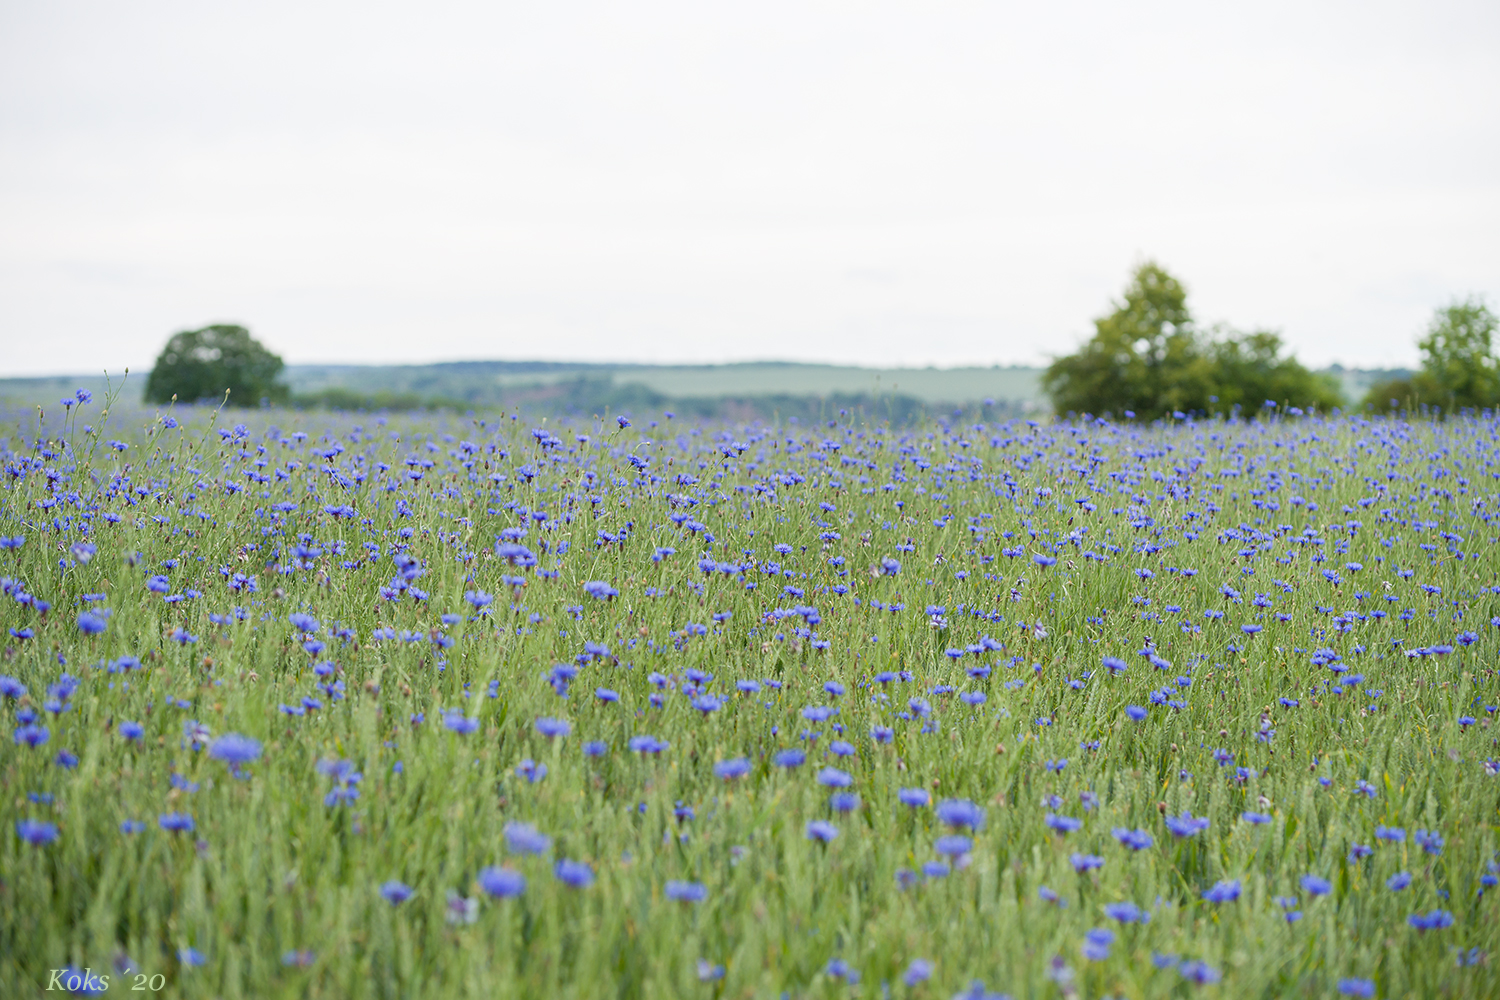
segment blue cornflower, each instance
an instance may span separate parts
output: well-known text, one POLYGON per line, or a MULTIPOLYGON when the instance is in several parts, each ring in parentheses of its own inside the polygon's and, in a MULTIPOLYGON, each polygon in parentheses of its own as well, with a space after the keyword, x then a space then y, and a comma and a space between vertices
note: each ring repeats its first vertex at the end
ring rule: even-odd
POLYGON ((236 733, 227 733, 214 741, 208 748, 209 756, 222 761, 236 768, 252 762, 260 757, 262 747, 261 743, 253 738, 236 733))
POLYGON ((859 982, 859 975, 843 958, 832 958, 825 967, 825 974, 833 978, 842 979, 851 985, 859 982))
POLYGON ((852 776, 846 772, 832 767, 824 767, 817 775, 818 782, 824 786, 838 788, 846 788, 853 783, 852 776))
POLYGON ((664 894, 668 899, 676 901, 694 903, 703 901, 707 895, 706 887, 701 883, 686 881, 667 881, 664 887, 664 894))
POLYGON ((630 739, 627 744, 628 748, 631 752, 658 754, 663 752, 670 747, 670 743, 660 740, 652 735, 638 735, 630 739))
POLYGON ((930 978, 934 969, 932 961, 918 958, 911 962, 903 975, 903 981, 907 987, 914 987, 930 978))
POLYGON ((1452 913, 1441 909, 1436 909, 1427 914, 1412 914, 1408 919, 1409 925, 1420 931, 1439 929, 1444 929, 1452 926, 1454 921, 1452 913))
POLYGON ((940 854, 952 857, 958 857, 969 853, 973 846, 970 838, 959 835, 948 835, 938 839, 935 844, 935 850, 940 854))
POLYGON ((1206 985, 1219 982, 1223 974, 1217 969, 1200 960, 1181 963, 1178 968, 1179 973, 1184 979, 1199 985, 1206 985))
POLYGON ((556 879, 573 888, 584 888, 589 886, 594 882, 595 878, 593 871, 587 864, 567 859, 561 859, 554 865, 554 874, 556 879))
POLYGON ((808 840, 816 840, 822 843, 829 843, 838 836, 839 832, 837 827, 826 821, 814 820, 807 824, 805 834, 808 840))
POLYGON ((570 735, 572 729, 571 724, 566 720, 549 717, 538 717, 535 722, 535 730, 544 737, 551 738, 570 735))
POLYGON ((195 828, 195 824, 192 816, 184 813, 167 813, 159 815, 159 824, 162 829, 171 832, 192 832, 195 828))
POLYGON ((1045 817, 1044 821, 1046 825, 1055 831, 1064 834, 1078 830, 1083 824, 1081 819, 1048 812, 1045 817))
POLYGON ((1116 903, 1107 904, 1102 908, 1106 916, 1121 923, 1130 923, 1134 922, 1144 924, 1150 922, 1150 914, 1132 902, 1124 901, 1116 903))
POLYGON ((1070 855, 1069 860, 1077 873, 1081 874, 1086 871, 1102 867, 1105 859, 1099 856, 1079 853, 1075 852, 1070 855))
POLYGON ((1093 928, 1086 932, 1084 940, 1081 946, 1081 952, 1085 958, 1091 961, 1104 961, 1110 957, 1110 948, 1115 938, 1114 932, 1107 928, 1093 928))
POLYGON ((477 879, 481 889, 490 896, 497 898, 507 898, 520 896, 525 892, 527 881, 521 873, 511 869, 491 866, 480 870, 477 879))
POLYGON ((547 836, 537 831, 535 827, 526 823, 513 821, 506 824, 503 831, 509 849, 518 853, 541 854, 550 848, 551 841, 547 836))
POLYGON ((714 766, 714 774, 721 779, 730 780, 741 777, 749 773, 751 769, 750 761, 745 758, 736 758, 717 762, 714 766))
POLYGON ((391 880, 382 884, 379 888, 380 895, 393 906, 398 905, 411 897, 414 891, 411 887, 398 880, 391 880))
POLYGON ((1331 882, 1319 876, 1310 874, 1302 876, 1300 880, 1301 887, 1312 896, 1319 896, 1326 895, 1331 892, 1332 888, 1331 882))
POLYGON ((1179 817, 1169 815, 1165 818, 1165 823, 1171 833, 1178 838, 1193 836, 1207 829, 1211 821, 1206 817, 1194 817, 1190 812, 1186 811, 1179 817))
POLYGON ((18 727, 13 734, 14 742, 18 745, 25 745, 32 748, 45 744, 50 738, 50 733, 47 728, 33 724, 28 724, 18 727))
POLYGON ((773 756, 772 761, 777 766, 790 769, 802 765, 806 759, 806 752, 798 748, 792 748, 780 751, 773 756))
POLYGON ((1122 845, 1133 850, 1138 851, 1150 848, 1154 843, 1154 838, 1144 830, 1131 830, 1127 828, 1113 828, 1112 833, 1122 845))
POLYGON ((917 788, 901 788, 898 792, 898 800, 903 804, 914 808, 926 806, 930 803, 930 795, 925 788, 915 787, 917 788))
POLYGON ((1338 992, 1342 995, 1360 998, 1371 998, 1375 996, 1376 990, 1374 981, 1370 979, 1352 978, 1342 978, 1336 983, 1338 992))
POLYGON ((960 829, 976 829, 983 825, 985 815, 984 810, 971 801, 962 799, 945 800, 937 806, 935 813, 938 819, 949 826, 960 829))
POLYGON ((18 820, 16 826, 17 835, 25 842, 34 846, 41 846, 55 841, 58 836, 58 829, 56 825, 46 822, 28 819, 18 820))
POLYGON ((1241 883, 1239 879, 1233 880, 1221 880, 1209 889, 1203 892, 1203 898, 1208 902, 1217 904, 1236 901, 1241 894, 1241 883))
POLYGON ((443 721, 444 727, 453 732, 462 735, 473 734, 479 727, 479 719, 465 716, 461 711, 450 710, 443 713, 443 721))

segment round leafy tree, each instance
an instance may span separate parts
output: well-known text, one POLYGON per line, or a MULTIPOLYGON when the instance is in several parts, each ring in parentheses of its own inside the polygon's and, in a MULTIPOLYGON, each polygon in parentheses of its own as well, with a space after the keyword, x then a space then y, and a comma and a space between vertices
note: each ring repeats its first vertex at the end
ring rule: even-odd
POLYGON ((288 389, 276 381, 284 366, 283 360, 254 339, 246 328, 238 325, 217 324, 194 330, 179 332, 170 339, 159 356, 148 379, 145 394, 146 402, 166 403, 175 398, 186 403, 222 399, 227 389, 229 406, 256 406, 264 400, 279 402, 286 400, 288 389))

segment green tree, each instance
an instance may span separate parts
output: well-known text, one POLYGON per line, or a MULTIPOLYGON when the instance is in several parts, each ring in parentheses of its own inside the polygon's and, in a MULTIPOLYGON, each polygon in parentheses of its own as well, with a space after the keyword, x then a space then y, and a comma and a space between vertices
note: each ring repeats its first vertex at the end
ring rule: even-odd
POLYGON ((253 338, 244 326, 219 324, 177 333, 170 339, 157 359, 146 385, 145 398, 147 402, 166 403, 175 398, 186 403, 222 398, 228 389, 228 405, 256 406, 264 399, 279 403, 287 398, 288 388, 276 381, 284 367, 283 361, 253 338))
POLYGON ((1227 412, 1237 405, 1246 413, 1253 413, 1269 402, 1307 408, 1331 409, 1342 404, 1342 395, 1336 379, 1330 374, 1312 372, 1294 358, 1282 355, 1283 345, 1280 334, 1270 331, 1257 331, 1242 335, 1231 331, 1210 342, 1209 351, 1213 361, 1217 400, 1214 409, 1227 412))
POLYGON ((1137 267, 1122 301, 1111 314, 1095 321, 1096 333, 1078 353, 1054 359, 1041 381, 1057 412, 1132 414, 1146 420, 1179 411, 1206 409, 1213 391, 1212 362, 1196 332, 1186 302, 1186 293, 1179 281, 1152 261, 1137 267))
POLYGON ((1398 409, 1422 405, 1436 406, 1451 411, 1500 405, 1500 363, 1494 352, 1494 338, 1497 328, 1497 318, 1477 295, 1437 310, 1418 346, 1423 356, 1421 370, 1409 379, 1399 379, 1376 384, 1366 394, 1363 404, 1380 409, 1398 409))

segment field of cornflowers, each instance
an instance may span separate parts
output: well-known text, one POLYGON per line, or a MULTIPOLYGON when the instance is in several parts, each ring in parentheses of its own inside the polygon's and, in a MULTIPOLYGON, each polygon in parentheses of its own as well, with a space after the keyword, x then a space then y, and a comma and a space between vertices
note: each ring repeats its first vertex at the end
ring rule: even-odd
POLYGON ((1489 418, 1395 421, 1304 415, 1158 425, 961 420, 902 431, 843 417, 815 425, 690 426, 675 418, 525 421, 498 414, 411 419, 288 413, 114 412, 83 394, 60 412, 9 414, 0 502, 3 835, 0 839, 0 996, 89 989, 189 997, 1055 997, 1497 996, 1496 649, 1500 636, 1500 424, 1489 418))

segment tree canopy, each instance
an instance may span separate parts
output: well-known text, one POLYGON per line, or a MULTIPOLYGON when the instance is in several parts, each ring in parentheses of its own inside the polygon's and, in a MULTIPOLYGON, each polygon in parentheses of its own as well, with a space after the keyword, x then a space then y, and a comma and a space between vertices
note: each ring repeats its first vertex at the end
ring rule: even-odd
POLYGON ((1187 305, 1187 292, 1178 280, 1153 261, 1138 266, 1114 312, 1095 321, 1096 333, 1077 353, 1054 359, 1041 380, 1057 412, 1157 418, 1177 412, 1230 412, 1236 405, 1252 412, 1268 402, 1307 407, 1333 407, 1341 401, 1335 381, 1312 372, 1284 354, 1280 335, 1267 330, 1243 334, 1222 326, 1200 332, 1187 305))
POLYGON ((194 330, 179 332, 170 339, 157 359, 148 379, 145 394, 146 402, 167 403, 174 399, 189 403, 223 398, 229 391, 228 406, 255 406, 266 400, 279 403, 287 398, 287 387, 276 381, 284 367, 283 360, 254 339, 246 328, 238 325, 217 324, 194 330))
POLYGON ((1411 378, 1378 383, 1366 395, 1364 404, 1380 409, 1427 405, 1452 410, 1500 406, 1500 361, 1496 357, 1493 343, 1498 319, 1478 296, 1471 297, 1436 310, 1425 334, 1417 341, 1423 357, 1421 370, 1411 378))

